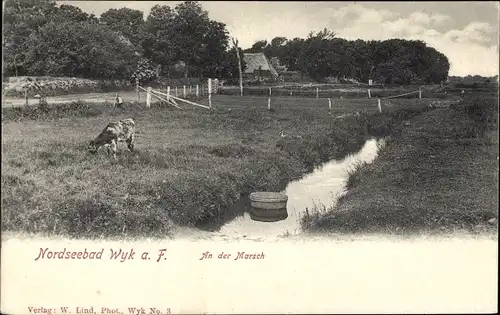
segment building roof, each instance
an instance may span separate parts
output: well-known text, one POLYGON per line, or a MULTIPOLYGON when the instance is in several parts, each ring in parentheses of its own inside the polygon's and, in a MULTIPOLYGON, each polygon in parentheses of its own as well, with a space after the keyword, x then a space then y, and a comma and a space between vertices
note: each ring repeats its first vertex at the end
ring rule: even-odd
POLYGON ((273 76, 278 76, 278 74, 276 70, 272 65, 264 54, 265 53, 244 53, 244 60, 246 64, 246 69, 245 67, 244 73, 249 74, 255 73, 253 72, 260 69, 259 68, 262 70, 267 71, 266 70, 271 72, 273 76))

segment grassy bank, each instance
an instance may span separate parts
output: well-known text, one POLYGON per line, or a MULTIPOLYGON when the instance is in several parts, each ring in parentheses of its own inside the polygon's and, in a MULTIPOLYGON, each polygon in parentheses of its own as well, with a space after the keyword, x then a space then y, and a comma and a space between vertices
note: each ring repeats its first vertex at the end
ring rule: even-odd
POLYGON ((496 97, 476 96, 450 108, 441 108, 423 113, 410 120, 398 136, 392 137, 381 151, 374 163, 367 165, 360 165, 352 171, 346 184, 348 192, 338 200, 337 204, 322 212, 316 211, 303 218, 302 227, 308 231, 326 231, 344 233, 371 232, 404 233, 436 233, 458 231, 475 232, 496 230, 498 217, 498 101, 496 97))
POLYGON ((123 110, 104 105, 77 103, 69 105, 53 105, 43 111, 37 109, 26 111, 11 108, 2 110, 2 230, 9 231, 65 235, 75 237, 126 236, 167 236, 173 224, 191 226, 228 211, 226 207, 244 194, 257 190, 282 190, 291 179, 297 179, 318 164, 360 148, 367 135, 382 135, 395 132, 397 122, 429 109, 421 103, 403 109, 391 108, 384 114, 363 113, 359 116, 349 116, 343 119, 335 119, 335 115, 328 115, 323 104, 306 107, 286 104, 270 111, 263 107, 249 106, 236 98, 230 103, 219 102, 216 110, 210 111, 199 108, 180 110, 154 105, 148 110, 127 103, 123 110), (109 121, 134 116, 139 130, 135 153, 129 153, 119 146, 118 161, 114 162, 103 153, 90 156, 85 149, 89 140, 96 136, 109 121), (279 137, 282 131, 286 134, 286 138, 279 137))

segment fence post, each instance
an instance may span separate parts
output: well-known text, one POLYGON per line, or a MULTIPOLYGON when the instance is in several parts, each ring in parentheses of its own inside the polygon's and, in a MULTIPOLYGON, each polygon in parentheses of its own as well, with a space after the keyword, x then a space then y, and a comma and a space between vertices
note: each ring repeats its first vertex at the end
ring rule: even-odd
POLYGON ((293 92, 292 93, 293 89, 291 87, 290 92, 290 96, 292 96, 293 92))
POLYGON ((186 98, 186 87, 184 84, 183 89, 183 97, 186 98))
POLYGON ((138 105, 140 103, 140 99, 139 84, 139 80, 137 77, 135 80, 136 85, 137 101, 138 105))
POLYGON ((268 110, 272 109, 271 108, 271 97, 269 97, 268 100, 268 110))
POLYGON ((178 88, 176 85, 175 90, 175 96, 178 97, 178 88))
POLYGON ((380 98, 378 98, 378 109, 380 113, 382 113, 381 102, 380 98))
POLYGON ((269 96, 273 95, 272 94, 272 89, 273 88, 269 87, 269 96))
POLYGON ((200 96, 199 95, 199 86, 197 83, 196 88, 196 97, 200 96))
POLYGON ((146 107, 149 108, 151 107, 151 87, 148 87, 147 90, 146 103, 146 107))
POLYGON ((423 98, 422 97, 422 92, 420 88, 419 89, 419 99, 423 98))
POLYGON ((170 101, 170 86, 168 86, 167 89, 167 101, 170 101))
POLYGON ((372 90, 368 89, 368 98, 371 98, 371 91, 372 90))
POLYGON ((319 89, 317 86, 316 91, 316 97, 318 100, 319 96, 319 89))
POLYGON ((191 96, 192 92, 192 87, 190 84, 189 89, 189 93, 191 96))
POLYGON ((208 95, 209 107, 212 108, 211 100, 212 86, 212 80, 210 77, 208 80, 208 95))
POLYGON ((330 115, 331 113, 331 106, 332 108, 331 100, 332 99, 328 98, 329 112, 330 115))
POLYGON ((28 100, 28 96, 27 89, 25 89, 24 92, 25 102, 25 106, 28 106, 29 105, 28 100))

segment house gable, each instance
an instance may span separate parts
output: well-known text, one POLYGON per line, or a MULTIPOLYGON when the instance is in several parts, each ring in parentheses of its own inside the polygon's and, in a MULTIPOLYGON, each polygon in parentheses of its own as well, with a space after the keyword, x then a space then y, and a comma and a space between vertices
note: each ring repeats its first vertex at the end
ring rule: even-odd
POLYGON ((246 67, 243 74, 252 74, 256 71, 260 70, 265 71, 269 71, 273 76, 277 77, 278 73, 264 54, 265 53, 244 53, 244 60, 246 64, 246 67))

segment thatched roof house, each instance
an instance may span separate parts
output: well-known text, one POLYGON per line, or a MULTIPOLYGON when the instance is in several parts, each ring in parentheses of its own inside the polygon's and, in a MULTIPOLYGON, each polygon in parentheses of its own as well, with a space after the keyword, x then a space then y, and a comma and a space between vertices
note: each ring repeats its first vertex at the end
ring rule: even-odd
POLYGON ((244 53, 244 60, 246 64, 246 67, 243 74, 247 77, 278 77, 278 73, 271 63, 263 53, 244 53))

